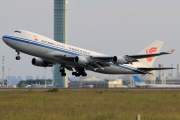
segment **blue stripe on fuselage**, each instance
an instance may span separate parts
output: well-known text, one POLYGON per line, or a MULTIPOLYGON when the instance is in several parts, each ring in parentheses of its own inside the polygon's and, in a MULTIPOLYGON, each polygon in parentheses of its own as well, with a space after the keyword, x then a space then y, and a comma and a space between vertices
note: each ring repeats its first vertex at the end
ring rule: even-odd
POLYGON ((136 72, 140 74, 147 74, 147 72, 139 70, 139 69, 125 65, 122 65, 120 66, 111 62, 108 62, 109 65, 119 67, 123 69, 130 70, 134 72, 136 72))
POLYGON ((61 47, 61 49, 57 47, 52 46, 45 44, 37 42, 27 39, 20 38, 11 36, 4 36, 4 38, 6 38, 17 41, 26 43, 31 44, 42 47, 54 50, 66 53, 73 55, 86 55, 84 54, 76 53, 72 51, 67 51, 67 49, 62 49, 61 47))

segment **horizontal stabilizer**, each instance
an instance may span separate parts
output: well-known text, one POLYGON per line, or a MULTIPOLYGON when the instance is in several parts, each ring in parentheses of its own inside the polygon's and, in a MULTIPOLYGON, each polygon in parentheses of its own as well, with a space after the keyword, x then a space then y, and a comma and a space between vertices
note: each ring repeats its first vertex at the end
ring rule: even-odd
POLYGON ((175 69, 177 68, 168 67, 165 67, 161 68, 157 67, 158 68, 137 68, 145 71, 147 71, 160 70, 175 69))

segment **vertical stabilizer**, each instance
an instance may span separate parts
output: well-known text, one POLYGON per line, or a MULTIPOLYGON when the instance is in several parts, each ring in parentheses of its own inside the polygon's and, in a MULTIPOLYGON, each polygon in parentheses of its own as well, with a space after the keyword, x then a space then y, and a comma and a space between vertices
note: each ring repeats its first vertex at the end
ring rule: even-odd
POLYGON ((141 86, 147 86, 147 84, 143 82, 142 81, 138 76, 133 76, 134 81, 135 85, 143 87, 141 86))
POLYGON ((137 83, 142 83, 142 80, 137 76, 133 76, 134 82, 137 83))
MULTIPOLYGON (((155 41, 139 52, 138 54, 148 54, 161 52, 160 51, 163 45, 163 42, 158 40, 155 41)), ((156 58, 157 57, 147 57, 149 58, 139 59, 139 62, 147 66, 151 67, 153 65, 156 58)))

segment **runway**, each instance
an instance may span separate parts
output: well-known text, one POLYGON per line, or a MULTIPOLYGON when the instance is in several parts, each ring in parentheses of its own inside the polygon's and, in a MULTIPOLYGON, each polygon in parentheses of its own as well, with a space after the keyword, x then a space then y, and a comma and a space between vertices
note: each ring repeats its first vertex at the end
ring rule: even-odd
POLYGON ((0 90, 48 90, 52 89, 65 90, 180 90, 180 88, 0 88, 0 90))

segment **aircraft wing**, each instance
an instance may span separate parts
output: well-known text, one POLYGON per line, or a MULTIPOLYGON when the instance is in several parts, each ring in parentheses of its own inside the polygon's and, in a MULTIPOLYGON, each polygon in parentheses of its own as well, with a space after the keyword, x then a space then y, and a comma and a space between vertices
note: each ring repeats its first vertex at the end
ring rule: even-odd
POLYGON ((60 59, 73 62, 75 57, 76 56, 69 56, 63 55, 65 56, 58 55, 53 56, 56 57, 60 59))
MULTIPOLYGON (((116 63, 119 64, 126 64, 134 62, 138 62, 137 58, 138 59, 139 59, 151 57, 163 55, 168 54, 170 54, 174 52, 174 49, 171 50, 166 52, 164 52, 148 54, 131 55, 127 55, 120 57, 122 56, 116 57, 118 56, 105 56, 107 55, 101 56, 87 56, 83 55, 85 56, 77 55, 69 55, 59 54, 59 52, 54 52, 48 53, 48 54, 60 59, 68 61, 75 62, 75 58, 83 63, 84 66, 87 66, 91 68, 99 68, 104 69, 102 68, 110 65, 106 62, 112 62, 116 64, 116 63), (116 62, 117 59, 118 61, 119 59, 120 63, 116 62)), ((140 69, 148 71, 164 69, 174 69, 172 68, 138 68, 140 69)), ((78 64, 78 61, 77 62, 78 64)))
MULTIPOLYGON (((96 72, 96 69, 100 68, 101 69, 105 69, 102 67, 111 66, 105 62, 111 62, 113 57, 105 56, 88 56, 72 55, 64 55, 60 54, 57 52, 50 52, 52 53, 48 53, 48 55, 51 55, 62 60, 65 60, 71 62, 79 62, 75 60, 76 58, 80 61, 84 63, 79 63, 80 65, 85 67, 86 68, 94 69, 96 72)), ((65 67, 67 68, 66 65, 65 67)))
POLYGON ((58 52, 51 52, 46 54, 60 59, 70 61, 74 61, 75 57, 81 57, 82 59, 82 57, 87 59, 90 63, 103 62, 112 62, 113 56, 105 56, 107 55, 101 56, 90 56, 82 55, 84 56, 80 55, 76 54, 78 55, 72 55, 62 54, 58 52))
POLYGON ((151 57, 163 55, 167 54, 171 54, 176 50, 172 49, 166 52, 163 52, 150 54, 146 54, 132 55, 128 55, 126 56, 134 58, 139 59, 151 57))
MULTIPOLYGON (((163 55, 167 54, 171 54, 176 50, 173 49, 171 50, 170 50, 166 52, 154 53, 150 54, 146 54, 132 55, 126 55, 122 57, 128 62, 126 63, 133 62, 138 62, 137 58, 138 59, 139 59, 151 57, 163 55)), ((99 61, 103 62, 101 61, 106 62, 112 62, 114 57, 116 56, 91 56, 92 61, 93 60, 99 61)))

